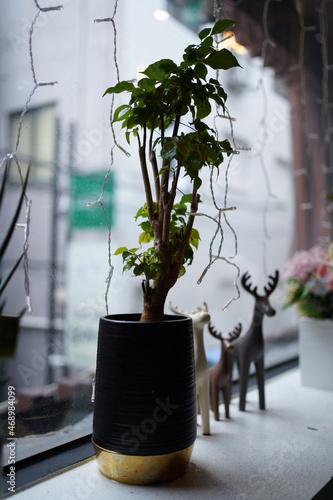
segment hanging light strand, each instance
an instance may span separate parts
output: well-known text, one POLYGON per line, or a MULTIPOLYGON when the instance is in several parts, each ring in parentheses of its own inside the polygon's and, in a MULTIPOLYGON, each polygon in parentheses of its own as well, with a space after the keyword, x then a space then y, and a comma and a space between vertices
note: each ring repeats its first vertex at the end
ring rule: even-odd
MULTIPOLYGON (((230 125, 230 134, 233 147, 226 171, 225 176, 224 203, 221 208, 217 202, 214 190, 213 176, 215 169, 211 166, 210 173, 210 194, 217 213, 215 217, 210 216, 202 213, 197 213, 192 215, 205 217, 213 221, 217 226, 209 245, 208 263, 197 281, 199 285, 207 273, 214 263, 218 260, 222 260, 228 264, 234 266, 237 270, 237 277, 234 282, 237 292, 237 297, 230 298, 222 308, 222 310, 226 309, 232 301, 239 299, 240 295, 237 282, 240 272, 239 267, 228 259, 235 258, 237 254, 238 241, 236 232, 230 223, 227 217, 227 212, 235 210, 234 206, 228 207, 227 201, 228 197, 229 183, 228 176, 231 162, 235 154, 239 154, 241 149, 246 149, 237 147, 234 134, 233 123, 236 119, 231 117, 227 108, 222 109, 216 103, 216 110, 213 122, 217 140, 219 139, 219 133, 217 123, 219 119, 228 120, 230 125), (222 256, 224 237, 223 221, 233 234, 234 240, 234 256, 227 258, 222 256), (219 236, 217 255, 213 255, 213 248, 215 241, 219 236)), ((214 0, 214 14, 215 22, 220 18, 223 7, 222 3, 218 0, 214 0)), ((216 47, 229 38, 229 37, 219 40, 215 37, 216 47)), ((216 72, 216 80, 220 79, 218 69, 216 72)))
MULTIPOLYGON (((14 160, 17 168, 22 188, 24 183, 21 166, 20 165, 17 154, 19 147, 21 135, 22 125, 32 99, 35 93, 39 87, 49 86, 53 86, 58 83, 55 81, 38 81, 36 75, 33 53, 33 47, 32 38, 36 22, 41 12, 58 11, 64 8, 60 5, 41 8, 37 1, 38 0, 33 0, 38 10, 33 19, 29 31, 29 40, 28 44, 30 61, 30 66, 34 84, 34 86, 29 95, 22 110, 19 121, 14 149, 3 158, 0 165, 0 171, 10 160, 14 160)), ((33 312, 32 304, 30 294, 29 261, 28 251, 29 247, 30 225, 30 217, 32 201, 25 195, 26 212, 24 224, 17 224, 17 227, 20 227, 24 229, 23 251, 24 255, 23 261, 25 289, 27 309, 29 313, 33 312)))
POLYGON ((281 1, 279 0, 265 0, 262 17, 263 32, 264 36, 262 43, 261 49, 262 69, 258 84, 258 88, 261 92, 263 106, 263 110, 260 122, 262 133, 262 139, 261 144, 257 154, 264 179, 266 188, 266 197, 264 203, 262 215, 263 227, 262 247, 263 251, 262 256, 263 271, 267 277, 269 273, 267 264, 268 256, 268 242, 271 238, 268 230, 268 226, 267 222, 269 210, 269 203, 271 199, 276 197, 271 190, 268 172, 265 161, 264 154, 269 135, 267 119, 269 106, 264 77, 265 73, 265 66, 268 47, 276 48, 276 43, 271 37, 268 24, 269 10, 272 1, 281 1))
MULTIPOLYGON (((329 28, 327 20, 328 16, 327 4, 329 3, 329 0, 321 0, 319 9, 318 9, 320 28, 319 42, 321 46, 322 62, 322 98, 317 100, 321 107, 321 125, 323 133, 323 138, 321 146, 322 152, 322 172, 323 178, 330 182, 331 193, 333 189, 332 183, 333 171, 333 126, 332 115, 333 103, 330 102, 330 89, 329 82, 333 66, 329 60, 328 33, 329 28)), ((323 202, 321 207, 322 209, 321 223, 324 229, 331 230, 332 225, 331 220, 332 204, 327 204, 327 195, 325 189, 325 181, 324 183, 324 191, 322 195, 323 202)), ((330 238, 328 236, 326 243, 329 243, 330 238)))
MULTIPOLYGON (((106 311, 107 315, 109 312, 109 302, 108 298, 112 280, 114 268, 112 262, 112 240, 111 225, 109 221, 105 207, 102 200, 105 192, 107 182, 114 163, 114 150, 117 146, 127 157, 129 154, 123 147, 118 144, 112 120, 114 107, 114 93, 111 99, 111 104, 109 118, 113 142, 110 151, 110 163, 104 179, 102 191, 98 200, 92 202, 86 203, 86 206, 98 205, 102 208, 108 231, 108 265, 109 267, 106 279, 106 286, 104 298, 106 311)), ((116 78, 118 83, 120 80, 120 74, 117 55, 117 36, 116 17, 118 5, 118 0, 115 0, 112 17, 97 19, 94 20, 95 23, 100 23, 107 22, 112 24, 113 32, 113 61, 116 72, 116 78)))

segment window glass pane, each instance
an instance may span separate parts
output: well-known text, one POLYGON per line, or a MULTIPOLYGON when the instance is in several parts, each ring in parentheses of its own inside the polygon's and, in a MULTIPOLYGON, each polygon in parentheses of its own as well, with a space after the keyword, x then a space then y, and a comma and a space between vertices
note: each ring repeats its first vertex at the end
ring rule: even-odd
MULTIPOLYGON (((16 437, 20 438, 19 458, 90 431, 93 405, 91 399, 99 318, 106 314, 106 282, 110 276, 108 223, 111 229, 111 254, 120 246, 137 247, 140 230, 133 218, 144 200, 135 141, 129 144, 115 125, 117 147, 111 150, 114 140, 110 127, 110 96, 102 97, 106 89, 117 82, 116 56, 121 79, 134 79, 151 62, 163 58, 179 61, 184 47, 198 42, 197 31, 214 21, 212 2, 125 0, 119 1, 116 18, 117 50, 115 55, 112 23, 93 21, 112 17, 114 3, 109 1, 64 0, 62 10, 39 12, 34 0, 3 0, 0 21, 0 150, 10 166, 9 183, 0 217, 2 241, 20 194, 19 164, 24 179, 30 162, 31 166, 27 195, 31 202, 30 225, 26 225, 27 199, 23 203, 17 227, 1 264, 1 273, 6 276, 20 255, 27 230, 29 234, 28 263, 22 261, 6 290, 5 314, 18 315, 31 299, 32 309, 21 318, 15 357, 0 359, 0 413, 5 433, 8 383, 15 387, 17 402, 16 437), (154 16, 155 8, 169 9, 170 17, 158 22, 154 16), (34 87, 32 63, 36 79, 44 85, 34 87), (113 156, 112 172, 105 178, 113 156), (31 25, 34 29, 29 47, 31 25)), ((207 273, 201 284, 196 285, 212 255, 218 251, 218 239, 210 246, 216 227, 216 209, 208 208, 207 217, 198 217, 195 225, 202 239, 193 264, 170 292, 170 300, 184 310, 191 311, 206 301, 215 327, 226 334, 241 321, 244 331, 252 321, 254 298, 240 287, 239 275, 249 270, 253 284, 263 291, 268 275, 280 270, 280 282, 272 299, 277 314, 264 320, 268 365, 297 354, 297 317, 293 309, 283 311, 284 294, 282 273, 292 250, 315 242, 319 234, 323 242, 330 238, 331 227, 325 204, 327 189, 332 187, 331 152, 328 147, 331 130, 329 95, 333 87, 322 66, 315 72, 302 60, 299 67, 300 18, 293 2, 269 2, 274 11, 264 15, 264 1, 252 2, 221 2, 220 16, 234 16, 238 23, 227 45, 236 39, 239 44, 229 45, 243 67, 210 76, 220 78, 228 95, 228 115, 211 117, 209 124, 217 129, 220 140, 227 138, 238 149, 229 166, 227 158, 213 179, 217 206, 236 210, 220 211, 223 228, 223 246, 221 257, 207 273), (274 44, 266 37, 271 28, 274 44), (325 182, 319 170, 324 164, 325 182), (311 87, 304 87, 304 81, 311 82, 311 87)), ((112 256, 113 274, 107 297, 109 313, 140 312, 142 305, 141 279, 122 272, 122 258, 112 256)), ((317 63, 322 56, 315 57, 321 28, 317 12, 309 21, 315 23, 306 58, 317 63)), ((205 345, 210 364, 216 363, 221 348, 205 330, 205 345)), ((202 202, 208 201, 211 195, 209 171, 203 181, 202 202)), ((187 177, 181 179, 180 190, 185 192, 188 187, 187 177)), ((121 96, 114 103, 121 104, 121 96)))
MULTIPOLYGON (((33 180, 43 183, 50 182, 53 178, 53 164, 55 157, 56 131, 55 106, 51 105, 40 108, 33 108, 28 111, 21 120, 21 112, 10 114, 9 120, 10 134, 10 142, 12 150, 15 149, 19 127, 20 127, 18 156, 22 164, 22 171, 25 173, 30 162, 32 166, 31 171, 33 180)), ((19 180, 18 171, 15 169, 11 169, 11 178, 17 182, 19 180)))
POLYGON ((56 123, 55 116, 55 108, 53 105, 48 107, 44 108, 38 113, 36 113, 35 120, 35 125, 36 129, 35 139, 36 155, 40 161, 50 161, 54 160, 55 150, 55 143, 56 131, 55 127, 56 123), (41 136, 44 140, 38 140, 41 136))

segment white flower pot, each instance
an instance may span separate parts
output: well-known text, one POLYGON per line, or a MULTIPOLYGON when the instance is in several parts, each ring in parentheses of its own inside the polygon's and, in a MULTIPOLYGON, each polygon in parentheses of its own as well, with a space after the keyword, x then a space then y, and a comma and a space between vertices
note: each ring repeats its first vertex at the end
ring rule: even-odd
POLYGON ((301 380, 303 385, 319 388, 333 390, 333 321, 328 319, 321 320, 305 317, 301 317, 299 321, 299 348, 300 360, 301 380))

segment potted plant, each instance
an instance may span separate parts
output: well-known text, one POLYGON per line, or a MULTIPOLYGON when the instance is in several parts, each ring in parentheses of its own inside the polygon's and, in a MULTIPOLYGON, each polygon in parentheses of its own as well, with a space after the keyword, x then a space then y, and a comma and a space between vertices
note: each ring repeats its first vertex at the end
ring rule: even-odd
POLYGON ((333 348, 333 246, 331 243, 326 250, 317 244, 307 251, 303 250, 295 253, 292 259, 288 262, 284 276, 286 280, 286 301, 283 307, 285 309, 295 304, 299 317, 299 346, 302 383, 309 386, 333 389, 333 367, 332 362, 333 348))
MULTIPOLYGON (((15 228, 22 206, 28 181, 30 166, 29 167, 27 173, 15 211, 0 242, 0 361, 5 359, 14 357, 19 329, 19 322, 26 309, 23 309, 17 316, 4 314, 6 299, 3 298, 5 290, 18 267, 24 255, 24 251, 19 257, 9 272, 4 278, 2 275, 2 264, 3 258, 14 232, 15 228)), ((9 169, 9 164, 7 163, 4 169, 0 189, 0 214, 4 204, 5 193, 8 181, 9 169)), ((0 461, 2 464, 2 449, 5 439, 0 426, 0 461)), ((8 380, 0 377, 0 396, 2 395, 2 391, 5 384, 8 380)), ((2 371, 0 368, 0 376, 2 376, 2 371)))
POLYGON ((142 276, 143 308, 141 314, 107 316, 100 319, 97 359, 94 412, 93 439, 101 472, 107 476, 124 482, 146 484, 175 478, 186 471, 196 435, 196 406, 192 322, 188 317, 164 315, 164 307, 168 292, 185 272, 186 266, 191 264, 199 241, 199 232, 193 227, 199 204, 203 170, 214 169, 218 172, 225 156, 233 152, 228 140, 219 140, 215 131, 203 121, 212 113, 212 103, 224 110, 227 96, 219 81, 209 76, 209 70, 225 70, 239 65, 235 57, 225 48, 218 50, 216 40, 221 41, 223 32, 235 23, 230 20, 218 20, 212 28, 205 28, 199 34, 199 44, 186 47, 180 65, 169 59, 162 59, 148 66, 137 83, 122 81, 107 89, 105 94, 127 94, 128 102, 119 106, 113 113, 112 122, 121 122, 127 141, 134 138, 138 145, 138 164, 142 177, 145 199, 135 216, 142 231, 139 237, 139 246, 134 248, 122 246, 114 252, 122 257, 125 271, 131 270, 135 276, 142 276), (179 178, 188 176, 190 191, 180 194, 178 190, 179 178))
MULTIPOLYGON (((2 276, 1 265, 4 255, 7 249, 15 229, 16 224, 22 207, 29 175, 29 166, 27 173, 15 211, 2 240, 0 246, 0 358, 6 358, 14 356, 19 326, 19 321, 25 311, 25 308, 16 316, 4 314, 4 310, 6 302, 3 298, 5 290, 22 260, 24 255, 24 250, 9 272, 5 277, 2 276)), ((8 181, 9 169, 8 163, 6 164, 3 175, 0 191, 0 213, 3 206, 5 194, 8 181)))

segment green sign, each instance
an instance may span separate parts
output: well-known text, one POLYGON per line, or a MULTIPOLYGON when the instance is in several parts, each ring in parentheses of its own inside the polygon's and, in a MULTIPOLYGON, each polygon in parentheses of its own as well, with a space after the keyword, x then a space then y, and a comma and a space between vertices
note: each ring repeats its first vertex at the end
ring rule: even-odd
MULTIPOLYGON (((99 204, 86 206, 87 203, 95 202, 100 198, 103 188, 106 171, 95 171, 89 174, 73 174, 71 178, 71 198, 70 221, 70 227, 73 229, 101 229, 105 230, 106 222, 103 207, 99 204)), ((105 191, 101 200, 106 211, 109 223, 112 227, 114 210, 113 203, 114 181, 113 172, 110 172, 106 184, 105 191)))

